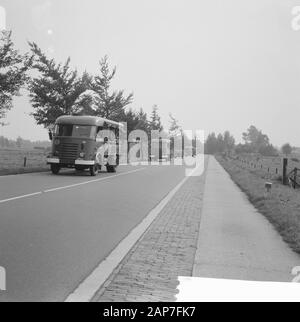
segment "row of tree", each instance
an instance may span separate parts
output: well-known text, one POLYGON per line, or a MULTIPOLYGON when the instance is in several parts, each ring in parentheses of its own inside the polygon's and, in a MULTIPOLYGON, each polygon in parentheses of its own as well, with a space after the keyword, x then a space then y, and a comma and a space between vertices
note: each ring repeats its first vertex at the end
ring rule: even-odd
MULTIPOLYGON (((70 67, 70 57, 64 64, 56 63, 54 59, 49 58, 34 42, 29 43, 30 52, 22 55, 15 49, 11 37, 11 32, 4 31, 0 32, 0 122, 4 125, 3 120, 6 114, 12 107, 13 97, 19 95, 21 87, 29 91, 30 100, 34 110, 32 114, 38 124, 50 129, 58 117, 62 115, 93 115, 119 121, 127 122, 129 131, 136 129, 141 129, 148 132, 152 130, 164 130, 158 112, 158 107, 154 105, 149 119, 143 109, 136 111, 126 107, 133 102, 133 93, 126 95, 123 90, 113 90, 111 85, 116 73, 116 67, 110 69, 107 55, 99 61, 99 71, 97 75, 90 75, 87 71, 81 75, 70 67)), ((171 119, 171 123, 175 121, 171 119)))
MULTIPOLYGON (((3 120, 6 114, 12 107, 13 97, 19 95, 21 88, 26 88, 29 92, 30 100, 34 110, 32 114, 38 124, 50 129, 58 117, 62 115, 91 115, 103 117, 121 122, 127 122, 128 132, 137 129, 143 130, 148 133, 152 130, 163 131, 161 119, 158 113, 158 108, 155 104, 149 118, 142 108, 138 111, 126 107, 133 102, 133 93, 126 95, 123 90, 112 90, 112 82, 116 73, 116 67, 110 69, 107 55, 99 61, 99 71, 97 75, 90 75, 87 71, 81 75, 70 67, 70 57, 64 64, 56 63, 54 59, 49 58, 34 42, 29 43, 30 52, 22 55, 14 47, 11 37, 11 32, 3 31, 0 34, 0 126, 4 124, 3 120)), ((223 134, 211 133, 207 138, 205 145, 206 153, 212 154, 235 151, 237 153, 259 153, 263 155, 275 155, 279 153, 271 143, 268 136, 254 126, 250 127, 243 135, 244 144, 236 145, 234 137, 227 131, 223 134)), ((183 133, 176 119, 170 114, 170 123, 169 134, 175 136, 183 133)), ((288 144, 283 148, 285 155, 292 148, 288 144)))
POLYGON ((231 135, 229 131, 227 131, 223 134, 218 134, 217 136, 214 132, 208 135, 208 136, 205 143, 205 153, 209 154, 213 154, 227 152, 232 152, 235 147, 235 140, 233 136, 231 135))
POLYGON ((3 126, 3 122, 1 122, 5 116, 7 111, 12 108, 12 102, 14 96, 19 95, 19 91, 21 87, 25 85, 28 80, 27 72, 32 62, 31 58, 28 54, 22 55, 16 50, 14 49, 14 45, 11 39, 11 33, 2 31, 0 33, 0 121, 3 126))
MULTIPOLYGON (((206 140, 205 145, 205 150, 207 154, 225 153, 230 153, 234 152, 239 154, 242 153, 253 153, 260 154, 264 156, 278 156, 279 152, 270 142, 270 140, 268 136, 254 126, 252 125, 242 134, 242 138, 244 142, 236 145, 234 137, 227 131, 223 134, 216 135, 215 133, 209 134, 206 140)), ((293 149, 290 144, 286 143, 281 149, 281 152, 286 155, 291 154, 293 149)))
POLYGON ((16 140, 9 139, 3 136, 0 136, 0 148, 17 149, 24 149, 28 150, 39 149, 45 149, 51 146, 49 141, 32 141, 24 139, 19 136, 16 140))
MULTIPOLYGON (((145 131, 148 134, 152 127, 158 130, 163 130, 160 119, 157 113, 157 108, 155 105, 151 114, 151 119, 152 120, 148 121, 146 112, 145 114, 142 109, 138 112, 134 112, 131 108, 126 112, 127 118, 130 122, 128 126, 133 129, 137 129, 145 131)), ((23 149, 30 150, 38 148, 43 149, 49 148, 51 145, 49 141, 31 141, 18 136, 16 140, 10 139, 0 135, 0 148, 23 149)), ((179 125, 177 120, 170 114, 170 128, 169 133, 171 136, 175 136, 181 133, 182 129, 179 125)))

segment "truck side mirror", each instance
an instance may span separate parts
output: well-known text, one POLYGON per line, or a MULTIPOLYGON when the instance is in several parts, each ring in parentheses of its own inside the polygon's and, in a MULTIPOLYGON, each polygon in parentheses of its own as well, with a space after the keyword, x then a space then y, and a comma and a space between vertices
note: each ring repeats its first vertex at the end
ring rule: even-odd
POLYGON ((50 129, 49 132, 48 131, 50 141, 54 140, 53 139, 53 135, 50 129))

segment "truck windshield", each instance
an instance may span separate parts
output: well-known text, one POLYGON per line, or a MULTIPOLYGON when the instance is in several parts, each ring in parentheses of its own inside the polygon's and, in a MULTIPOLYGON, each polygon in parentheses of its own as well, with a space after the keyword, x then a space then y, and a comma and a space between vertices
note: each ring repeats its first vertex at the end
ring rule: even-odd
POLYGON ((55 136, 74 137, 91 138, 95 138, 96 127, 94 126, 79 125, 63 124, 59 124, 61 125, 56 125, 55 130, 55 136))

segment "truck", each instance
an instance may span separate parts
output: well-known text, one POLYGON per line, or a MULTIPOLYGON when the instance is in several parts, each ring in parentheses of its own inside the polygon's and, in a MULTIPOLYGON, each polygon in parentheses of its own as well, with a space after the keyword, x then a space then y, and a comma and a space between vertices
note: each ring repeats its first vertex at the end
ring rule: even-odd
POLYGON ((122 128, 122 124, 104 118, 92 116, 68 116, 60 116, 55 122, 54 131, 49 131, 49 136, 52 143, 52 149, 50 154, 47 158, 47 163, 50 167, 53 174, 58 174, 62 168, 74 168, 79 171, 89 170, 91 176, 95 176, 102 167, 106 167, 107 172, 115 172, 119 163, 119 148, 118 139, 122 128))

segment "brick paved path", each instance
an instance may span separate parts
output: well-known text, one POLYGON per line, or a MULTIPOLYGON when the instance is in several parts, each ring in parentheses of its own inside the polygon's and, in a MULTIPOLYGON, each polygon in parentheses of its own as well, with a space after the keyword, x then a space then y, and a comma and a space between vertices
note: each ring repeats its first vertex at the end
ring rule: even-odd
POLYGON ((103 287, 94 298, 93 301, 175 301, 176 288, 178 284, 177 280, 178 276, 192 276, 194 260, 197 245, 198 235, 201 217, 201 213, 205 176, 205 174, 200 177, 191 177, 187 181, 163 210, 140 240, 122 262, 103 287))

